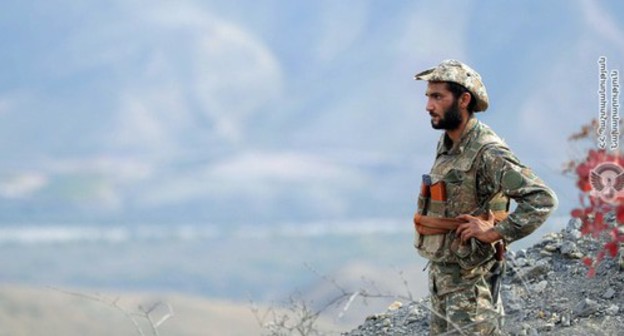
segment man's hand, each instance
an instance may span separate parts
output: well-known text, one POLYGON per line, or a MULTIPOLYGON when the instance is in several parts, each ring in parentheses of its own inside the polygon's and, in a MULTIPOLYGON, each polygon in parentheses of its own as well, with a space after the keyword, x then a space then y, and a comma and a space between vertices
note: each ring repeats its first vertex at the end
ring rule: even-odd
POLYGON ((488 216, 485 220, 481 218, 469 215, 462 215, 455 217, 458 219, 466 221, 466 222, 459 225, 457 229, 457 234, 464 243, 473 237, 485 243, 491 243, 503 238, 498 232, 493 230, 494 224, 494 214, 489 210, 488 216))

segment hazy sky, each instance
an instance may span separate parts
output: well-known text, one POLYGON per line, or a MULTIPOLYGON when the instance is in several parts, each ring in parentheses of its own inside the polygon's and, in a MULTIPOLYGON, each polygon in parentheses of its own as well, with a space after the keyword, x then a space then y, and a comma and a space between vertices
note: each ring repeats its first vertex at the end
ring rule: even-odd
POLYGON ((266 221, 289 219, 280 215, 285 207, 305 218, 369 216, 400 217, 413 206, 414 190, 420 175, 429 169, 438 132, 431 129, 424 107, 424 83, 412 81, 415 73, 448 58, 457 58, 473 66, 483 77, 490 96, 490 110, 478 116, 502 136, 521 159, 557 188, 564 210, 577 199, 571 180, 563 179, 558 171, 563 162, 573 154, 565 138, 598 114, 598 56, 607 56, 609 68, 624 70, 624 25, 617 13, 624 13, 621 1, 231 1, 6 1, 0 5, 0 151, 0 196, 15 209, 42 204, 49 208, 80 207, 99 214, 206 208, 197 218, 226 220, 245 209, 266 221))

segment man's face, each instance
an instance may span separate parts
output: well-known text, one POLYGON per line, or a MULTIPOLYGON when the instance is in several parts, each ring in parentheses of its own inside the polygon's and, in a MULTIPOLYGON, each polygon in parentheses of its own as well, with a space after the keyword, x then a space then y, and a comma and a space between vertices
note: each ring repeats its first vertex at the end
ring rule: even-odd
POLYGON ((458 104, 458 99, 455 99, 451 91, 448 90, 446 82, 429 82, 425 95, 428 97, 426 108, 431 117, 431 124, 434 129, 454 130, 460 126, 462 119, 458 104))

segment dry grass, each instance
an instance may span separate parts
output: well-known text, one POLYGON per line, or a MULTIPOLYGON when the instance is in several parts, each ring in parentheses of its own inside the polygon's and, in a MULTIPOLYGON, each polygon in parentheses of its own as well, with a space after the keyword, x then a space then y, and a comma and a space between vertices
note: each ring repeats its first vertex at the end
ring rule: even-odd
MULTIPOLYGON (((106 303, 68 294, 49 288, 40 288, 3 284, 0 288, 0 336, 63 335, 67 336, 100 335, 138 335, 135 325, 117 309, 106 303)), ((161 336, 176 335, 202 336, 211 335, 260 335, 261 331, 246 303, 237 303, 176 295, 169 295, 124 293, 107 293, 98 295, 113 300, 118 297, 117 303, 124 309, 131 312, 136 312, 139 305, 147 306, 155 302, 167 302, 174 308, 175 316, 164 323, 159 329, 161 336)), ((137 318, 146 335, 151 335, 149 324, 137 318)), ((73 290, 71 291, 91 295, 97 293, 89 290, 73 290)))

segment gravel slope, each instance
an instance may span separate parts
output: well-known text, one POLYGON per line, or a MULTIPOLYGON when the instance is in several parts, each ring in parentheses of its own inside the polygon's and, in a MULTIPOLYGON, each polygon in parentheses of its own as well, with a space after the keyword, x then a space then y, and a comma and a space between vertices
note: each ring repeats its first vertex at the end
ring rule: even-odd
MULTIPOLYGON (((624 335, 624 259, 620 251, 619 258, 606 257, 597 268, 595 277, 588 277, 588 269, 581 261, 584 256, 594 256, 604 244, 604 239, 595 239, 580 235, 580 223, 572 219, 562 232, 548 234, 539 242, 528 249, 508 253, 508 266, 502 289, 506 313, 504 332, 507 335, 624 335)), ((386 312, 368 317, 364 323, 354 330, 342 334, 347 336, 414 335, 426 335, 428 331, 428 298, 408 303, 394 302, 386 312)))

